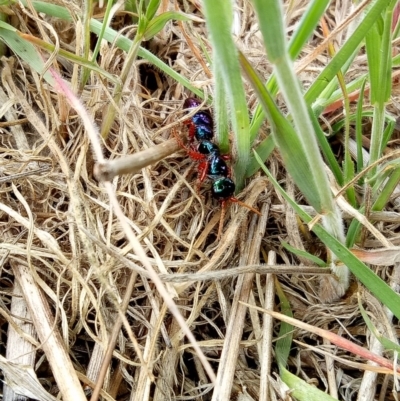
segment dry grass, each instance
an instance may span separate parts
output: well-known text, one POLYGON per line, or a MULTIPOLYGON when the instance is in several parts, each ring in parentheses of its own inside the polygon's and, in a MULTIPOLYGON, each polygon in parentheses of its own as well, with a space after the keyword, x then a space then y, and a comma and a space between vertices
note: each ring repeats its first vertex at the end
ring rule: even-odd
MULTIPOLYGON (((0 101, 2 107, 0 205, 2 307, 2 351, 12 361, 33 366, 45 389, 56 397, 59 391, 81 400, 81 387, 88 391, 97 380, 105 351, 112 344, 112 363, 106 374, 102 394, 105 398, 122 400, 211 399, 213 388, 202 365, 133 251, 102 185, 93 177, 94 159, 90 144, 80 118, 64 97, 54 92, 28 65, 11 55, 2 58, 0 101), (78 372, 61 386, 59 381, 75 374, 68 368, 78 372), (24 353, 25 359, 14 359, 24 353)), ((181 150, 131 175, 118 176, 113 181, 118 201, 130 225, 144 247, 149 262, 158 273, 214 369, 233 370, 233 399, 240 396, 257 399, 268 390, 272 399, 286 399, 285 388, 278 378, 275 358, 269 354, 272 339, 276 339, 279 323, 241 306, 240 299, 257 306, 275 307, 274 279, 289 299, 295 317, 310 324, 336 332, 360 344, 368 345, 367 334, 352 289, 341 302, 330 305, 320 304, 316 277, 307 275, 274 274, 255 268, 261 263, 292 265, 301 270, 300 261, 281 247, 281 238, 295 247, 318 254, 324 251, 262 176, 255 177, 240 198, 262 210, 262 219, 237 205, 231 206, 225 222, 222 240, 216 241, 220 209, 210 198, 206 184, 200 197, 193 189, 195 177, 192 161, 181 150), (222 348, 240 346, 239 359, 220 360, 222 348), (213 277, 234 267, 252 265, 243 275, 213 277), (207 274, 172 284, 172 273, 199 273, 207 274)), ((172 80, 142 60, 137 60, 112 129, 103 144, 105 159, 114 159, 162 144, 169 138, 172 124, 182 118, 182 100, 189 94, 172 80)), ((302 345, 293 344, 289 365, 290 370, 323 390, 338 388, 341 399, 354 399, 351 394, 357 393, 363 372, 345 361, 355 358, 307 333, 296 329, 294 336, 302 345), (307 349, 307 344, 328 351, 326 357, 307 349), (333 364, 329 352, 344 359, 333 364)), ((178 24, 169 24, 160 34, 146 45, 156 55, 208 93, 212 93, 212 81, 189 46, 187 38, 199 49, 197 35, 207 44, 204 26, 196 23, 193 30, 186 27, 186 38, 178 24)), ((249 4, 245 0, 238 12, 242 21, 237 33, 252 62, 265 78, 271 73, 249 4)), ((81 102, 100 127, 110 100, 110 88, 93 73, 90 82, 80 94, 81 102)), ((125 54, 111 45, 102 47, 100 66, 118 76, 125 54)), ((72 24, 53 23, 62 48, 75 51, 79 29, 72 24)), ((268 167, 295 198, 301 198, 276 155, 268 161, 268 167)), ((17 29, 39 36, 40 21, 35 22, 15 7, 17 29)), ((301 72, 300 77, 307 86, 329 60, 322 54, 301 72)), ((378 376, 371 394, 390 400, 393 376, 378 376)), ((78 68, 60 59, 59 72, 77 94, 78 68)), ((366 297, 367 307, 375 324, 393 328, 377 302, 366 297)), ((331 28, 339 25, 345 16, 347 4, 335 3, 328 12, 331 28)), ((303 11, 306 1, 301 1, 288 14, 289 34, 303 11)), ((359 57, 349 73, 349 77, 366 71, 365 58, 359 57)), ((323 40, 317 33, 301 57, 306 57, 323 40)), ((398 219, 380 228, 394 237, 399 223, 398 219)), ((253 110, 257 99, 248 86, 249 105, 253 110)), ((126 21, 121 15, 114 22, 114 29, 121 29, 126 21)), ((384 280, 389 280, 391 269, 376 271, 384 280)), ((328 120, 339 119, 341 110, 328 116, 328 120)), ((24 388, 26 382, 21 379, 16 384, 24 388)), ((267 127, 262 127, 261 136, 267 135, 267 127)))

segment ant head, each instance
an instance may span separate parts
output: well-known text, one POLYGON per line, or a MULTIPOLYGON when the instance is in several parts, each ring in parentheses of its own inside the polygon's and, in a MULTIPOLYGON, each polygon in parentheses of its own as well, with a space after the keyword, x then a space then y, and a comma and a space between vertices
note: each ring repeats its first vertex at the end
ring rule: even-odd
POLYGON ((212 186, 212 196, 216 199, 220 201, 223 201, 228 200, 233 197, 235 190, 235 185, 231 178, 226 177, 225 177, 215 180, 212 186))

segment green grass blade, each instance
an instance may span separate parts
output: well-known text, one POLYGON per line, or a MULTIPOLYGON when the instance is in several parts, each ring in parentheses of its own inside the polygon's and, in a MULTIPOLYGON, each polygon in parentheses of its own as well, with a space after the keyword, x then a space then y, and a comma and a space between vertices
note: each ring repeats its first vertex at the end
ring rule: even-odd
POLYGON ((359 45, 378 18, 380 18, 382 11, 389 5, 390 0, 377 0, 367 12, 364 18, 348 40, 344 44, 327 66, 318 76, 310 87, 305 95, 306 102, 311 105, 343 66, 359 45))
MULTIPOLYGON (((75 54, 62 49, 58 49, 58 55, 66 59, 93 71, 97 72, 100 75, 102 75, 114 84, 118 83, 118 79, 116 76, 109 73, 103 69, 98 66, 97 64, 75 54)), ((56 49, 55 45, 51 44, 40 39, 26 34, 18 33, 20 40, 24 38, 24 43, 28 43, 33 44, 51 53, 57 50, 56 49)), ((28 58, 26 61, 28 62, 33 61, 28 58)))
MULTIPOLYGON (((371 164, 378 160, 381 155, 381 152, 383 143, 383 139, 385 116, 385 104, 381 102, 377 102, 374 104, 372 126, 371 131, 371 135, 370 156, 369 163, 371 164)), ((377 168, 375 167, 368 172, 367 177, 370 179, 376 174, 377 168)))
POLYGON ((372 104, 376 102, 376 90, 379 86, 380 78, 380 65, 381 39, 377 24, 374 24, 370 30, 367 34, 365 39, 368 64, 369 79, 371 87, 370 94, 370 100, 372 104))
MULTIPOLYGON (((280 325, 279 333, 275 348, 276 358, 280 369, 286 367, 292 344, 293 338, 293 326, 285 322, 281 322, 280 325)), ((275 278, 275 285, 276 293, 279 297, 281 312, 283 314, 290 317, 294 317, 291 308, 290 303, 281 287, 279 281, 275 278)))
MULTIPOLYGON (((82 18, 83 22, 83 46, 82 53, 80 54, 82 58, 89 61, 89 56, 91 48, 90 33, 90 22, 92 14, 94 8, 93 6, 94 0, 86 0, 82 2, 84 6, 83 9, 83 14, 82 18)), ((82 77, 90 73, 89 69, 83 66, 82 71, 82 77)), ((83 89, 83 82, 81 82, 80 88, 83 89)))
MULTIPOLYGON (((293 160, 285 159, 285 164, 299 188, 311 187, 313 194, 308 191, 302 193, 307 197, 317 199, 316 204, 311 204, 319 210, 330 211, 335 210, 328 180, 311 121, 299 82, 294 72, 294 68, 287 50, 282 4, 275 0, 252 0, 255 8, 267 53, 270 60, 274 65, 274 69, 280 89, 286 102, 295 129, 287 133, 282 132, 273 138, 279 147, 281 153, 293 154, 292 147, 299 146, 296 150, 296 161, 307 166, 307 176, 299 176, 296 169, 289 168, 289 164, 293 164, 293 160), (268 20, 262 17, 264 8, 268 9, 269 16, 268 20), (283 136, 290 140, 285 143, 279 139, 283 136)), ((341 231, 333 228, 333 231, 341 231)))
POLYGON ((302 151, 303 146, 293 127, 282 114, 274 102, 271 95, 262 83, 260 79, 243 54, 240 53, 239 57, 243 68, 258 95, 260 102, 263 106, 271 125, 271 129, 275 144, 279 147, 286 168, 292 176, 300 189, 313 207, 317 210, 323 210, 314 179, 310 179, 311 175, 307 157, 303 157, 302 151))
MULTIPOLYGON (((247 104, 238 60, 236 47, 231 34, 233 15, 232 5, 230 0, 204 0, 204 12, 213 48, 213 60, 214 72, 216 64, 220 71, 219 76, 223 78, 223 82, 231 115, 232 128, 235 139, 234 143, 238 158, 234 166, 237 189, 240 190, 243 186, 244 178, 250 155, 249 118, 247 104)), ((220 123, 216 121, 217 126, 220 123)))
MULTIPOLYGON (((309 38, 313 33, 321 18, 330 2, 329 0, 312 0, 308 5, 306 11, 302 16, 289 42, 289 52, 290 56, 293 60, 296 59, 309 38)), ((255 111, 251 124, 251 132, 250 130, 251 141, 254 140, 262 123, 265 119, 265 115, 261 105, 258 105, 255 111)), ((267 83, 267 87, 273 96, 275 96, 278 90, 275 74, 272 74, 267 83)))
POLYGON ((168 22, 174 20, 185 21, 192 20, 189 16, 181 12, 169 11, 161 14, 155 17, 148 24, 144 33, 144 40, 149 40, 162 30, 168 22))
MULTIPOLYGON (((169 76, 196 95, 202 99, 204 99, 204 93, 193 85, 190 81, 178 73, 146 49, 140 47, 139 49, 138 56, 145 59, 158 68, 164 73, 169 76)), ((90 30, 97 35, 101 35, 103 31, 104 31, 104 39, 111 43, 115 42, 117 47, 127 52, 132 46, 132 40, 122 36, 118 32, 113 29, 108 27, 104 30, 104 25, 99 21, 92 19, 90 23, 90 30)), ((72 21, 72 18, 69 12, 66 8, 46 2, 38 1, 33 1, 32 3, 36 11, 54 17, 67 21, 72 21)), ((22 0, 22 3, 26 6, 28 1, 22 0)))
MULTIPOLYGON (((341 89, 337 89, 327 98, 322 98, 320 95, 314 104, 312 108, 315 115, 319 115, 331 105, 336 102, 343 99, 343 93, 341 89)), ((364 74, 351 81, 346 84, 346 91, 351 94, 353 92, 360 89, 363 83, 367 78, 367 74, 364 74)))
MULTIPOLYGON (((344 120, 341 120, 331 126, 333 134, 336 134, 341 132, 343 128, 344 124, 344 120)), ((393 115, 386 113, 384 117, 386 123, 396 123, 396 119, 393 115)), ((373 118, 373 111, 367 110, 366 111, 362 111, 361 117, 365 118, 373 118)), ((357 115, 358 114, 354 113, 349 116, 350 121, 354 121, 357 119, 357 115)))
POLYGON ((228 109, 226 100, 226 96, 225 87, 223 82, 222 71, 215 64, 214 73, 214 78, 215 82, 214 87, 214 119, 219 122, 216 124, 215 137, 223 154, 227 154, 230 152, 229 133, 229 122, 228 109))
POLYGON ((269 60, 274 64, 279 63, 280 59, 286 56, 285 51, 287 45, 284 33, 285 29, 282 18, 283 14, 282 5, 280 1, 270 0, 253 0, 253 4, 257 15, 260 27, 264 40, 264 44, 266 48, 269 60), (265 18, 265 14, 263 12, 266 8, 268 11, 268 19, 265 18))
POLYGON ((309 106, 309 112, 311 119, 318 141, 320 147, 323 155, 338 184, 341 186, 343 185, 343 173, 329 143, 325 134, 322 130, 316 116, 314 115, 309 106))
MULTIPOLYGON (((358 239, 361 225, 358 220, 354 219, 353 219, 349 226, 349 227, 346 234, 346 243, 345 243, 348 248, 350 248, 354 246, 358 239)), ((365 210, 363 207, 358 210, 362 214, 365 210)))
POLYGON ((27 41, 23 40, 19 34, 18 34, 16 29, 5 22, 0 21, 0 39, 8 46, 11 51, 19 56, 23 60, 32 66, 32 67, 37 73, 42 75, 44 73, 45 80, 54 87, 55 83, 54 79, 51 74, 47 72, 45 74, 44 71, 45 62, 38 52, 36 48, 32 44, 27 41))
MULTIPOLYGON (((266 161, 275 148, 275 143, 274 143, 272 135, 270 135, 259 144, 257 146, 255 149, 262 159, 262 160, 266 161)), ((246 178, 249 178, 259 170, 259 164, 255 158, 254 154, 252 154, 250 160, 248 167, 246 171, 246 178)))
POLYGON ((398 164, 391 173, 388 180, 385 183, 377 198, 372 207, 372 211, 380 211, 384 209, 388 203, 390 199, 393 192, 398 185, 400 181, 400 169, 398 164))
POLYGON ((396 126, 396 122, 392 120, 389 120, 386 127, 384 131, 382 145, 381 153, 383 153, 383 152, 386 147, 394 132, 394 130, 396 126))
POLYGON ((299 55, 304 46, 308 40, 312 35, 315 29, 318 25, 330 2, 329 0, 314 0, 309 3, 305 12, 302 16, 289 42, 289 53, 293 61, 299 55))
MULTIPOLYGON (((130 47, 125 59, 119 76, 120 80, 113 89, 113 101, 108 104, 105 113, 105 117, 102 122, 101 129, 101 134, 102 138, 106 138, 114 122, 118 107, 131 70, 134 63, 138 56, 141 42, 145 39, 145 33, 152 21, 148 19, 147 13, 144 10, 143 2, 141 0, 138 7, 139 17, 136 34, 132 42, 132 46, 130 47)), ((152 9, 157 5, 159 5, 159 0, 150 0, 151 10, 149 14, 154 15, 156 11, 152 9)))
MULTIPOLYGON (((158 58, 148 50, 141 47, 139 49, 138 56, 145 59, 158 68, 166 74, 185 87, 197 96, 204 100, 204 93, 193 85, 190 81, 178 73, 158 58)), ((132 42, 130 39, 120 36, 118 32, 110 28, 107 28, 104 34, 104 39, 111 43, 113 43, 116 39, 116 46, 125 51, 129 51, 130 47, 132 46, 132 42)), ((95 34, 99 34, 101 30, 102 24, 96 20, 91 20, 91 29, 95 34)))
POLYGON ((319 258, 303 250, 298 249, 293 247, 288 243, 282 240, 280 240, 281 243, 284 248, 295 255, 309 260, 313 263, 321 267, 327 267, 327 263, 325 262, 319 258))
POLYGON ((146 8, 146 18, 148 21, 152 21, 160 5, 161 1, 162 0, 150 0, 147 5, 146 8))
MULTIPOLYGON (((375 297, 391 310, 391 311, 399 320, 400 316, 400 296, 395 292, 378 276, 354 255, 340 242, 319 224, 314 224, 312 230, 318 237, 351 271, 368 290, 373 293, 375 297)), ((307 224, 311 222, 312 218, 297 205, 287 194, 263 164, 262 160, 256 155, 259 161, 261 167, 268 176, 275 188, 286 199, 303 221, 307 224)))
POLYGON ((283 382, 290 388, 290 392, 291 396, 300 401, 338 401, 326 393, 320 390, 313 385, 309 384, 295 375, 291 373, 287 370, 281 367, 280 373, 280 377, 283 382))
MULTIPOLYGON (((43 13, 49 16, 55 17, 64 20, 68 21, 72 21, 72 17, 67 9, 61 6, 47 2, 43 1, 33 1, 32 4, 35 9, 38 13, 43 13)), ((28 1, 26 0, 22 0, 21 2, 26 8, 28 5, 28 1)))
POLYGON ((361 87, 360 92, 359 100, 357 105, 356 118, 356 134, 357 154, 357 158, 356 162, 357 168, 357 173, 359 173, 363 170, 364 166, 363 161, 362 130, 362 120, 363 102, 366 79, 364 79, 361 87))
POLYGON ((387 338, 381 335, 373 324, 363 306, 361 300, 360 296, 359 295, 358 302, 359 308, 362 316, 368 328, 383 346, 386 350, 391 350, 400 353, 400 346, 387 338))
POLYGON ((384 29, 382 37, 381 52, 381 63, 380 67, 381 79, 381 89, 379 93, 379 102, 387 102, 391 96, 392 82, 392 32, 393 10, 396 5, 397 0, 392 0, 387 9, 384 20, 384 29))
MULTIPOLYGON (((391 34, 393 11, 396 1, 393 0, 389 2, 383 20, 383 29, 379 23, 383 19, 379 19, 373 28, 373 32, 366 37, 373 43, 367 47, 367 52, 373 53, 368 58, 370 72, 371 86, 370 90, 371 102, 374 106, 374 115, 371 133, 370 160, 370 164, 375 163, 381 156, 383 148, 385 104, 389 97, 391 92, 391 65, 392 60, 391 45, 391 34), (378 52, 370 46, 378 46, 378 52)), ((368 173, 369 178, 373 177, 376 172, 376 168, 372 168, 368 173)))
MULTIPOLYGON (((97 38, 96 44, 91 57, 91 61, 94 62, 97 60, 98 55, 100 51, 101 45, 103 39, 104 33, 111 20, 112 15, 111 14, 112 7, 113 3, 112 1, 107 1, 107 4, 102 24, 103 26, 101 31, 97 38)), ((89 78, 91 69, 85 69, 83 72, 80 86, 82 91, 85 86, 89 78)))

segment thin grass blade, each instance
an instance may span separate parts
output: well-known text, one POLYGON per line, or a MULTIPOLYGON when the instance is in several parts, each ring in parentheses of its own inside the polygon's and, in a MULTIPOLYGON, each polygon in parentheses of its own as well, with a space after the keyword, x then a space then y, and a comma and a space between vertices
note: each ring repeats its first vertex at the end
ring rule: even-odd
MULTIPOLYGON (((376 298, 382 302, 398 318, 400 318, 400 296, 378 276, 354 255, 350 252, 348 248, 341 243, 319 224, 314 224, 312 230, 327 247, 344 263, 366 288, 374 294, 376 298)), ((268 176, 274 186, 289 203, 300 217, 306 224, 310 223, 313 219, 309 215, 290 198, 264 165, 261 159, 255 154, 256 157, 259 161, 261 167, 268 176)), ((338 268, 344 267, 339 265, 338 268)))
MULTIPOLYGON (((250 156, 249 118, 247 104, 238 60, 236 47, 231 33, 233 16, 233 12, 232 5, 230 0, 204 0, 204 11, 209 32, 213 48, 213 61, 214 71, 217 64, 220 73, 215 74, 220 76, 223 80, 227 101, 231 115, 231 119, 233 134, 235 138, 234 145, 236 148, 237 159, 234 168, 237 189, 240 190, 243 186, 245 173, 250 156)), ((216 121, 217 126, 220 121, 216 121)))
POLYGON ((284 248, 295 255, 309 260, 313 263, 321 267, 327 267, 327 263, 325 262, 321 259, 303 250, 298 249, 293 247, 288 243, 282 240, 280 242, 284 248))
POLYGON ((337 399, 332 397, 326 393, 320 390, 314 386, 308 383, 301 379, 297 376, 291 373, 287 369, 281 368, 280 372, 280 376, 283 381, 290 389, 290 394, 296 399, 300 401, 337 401, 337 399))
POLYGON ((380 18, 382 11, 389 5, 389 0, 377 0, 367 12, 364 18, 351 36, 345 43, 330 62, 315 80, 313 84, 310 87, 305 95, 306 102, 311 105, 343 66, 352 55, 355 50, 364 39, 366 35, 378 18, 380 18))
MULTIPOLYGON (((293 337, 293 326, 285 322, 281 322, 279 332, 278 338, 275 349, 277 361, 280 369, 286 367, 292 345, 293 337)), ((275 283, 276 293, 278 295, 280 303, 281 313, 292 318, 293 314, 290 303, 288 299, 279 282, 279 280, 275 279, 275 283)))
MULTIPOLYGON (((326 9, 330 2, 329 0, 312 0, 307 7, 306 11, 302 16, 289 42, 289 54, 293 60, 297 58, 307 41, 314 31, 326 9)), ((258 105, 255 111, 251 124, 251 131, 250 133, 252 142, 254 140, 262 123, 265 119, 265 115, 261 106, 262 105, 258 105)), ((275 74, 272 74, 267 83, 267 87, 273 96, 275 96, 278 90, 275 74)))
POLYGON ((23 60, 31 65, 34 70, 39 74, 43 75, 46 81, 53 86, 55 83, 53 78, 50 73, 44 71, 45 62, 38 52, 36 48, 30 43, 28 41, 22 40, 16 29, 5 22, 0 21, 0 39, 5 43, 6 43, 10 50, 19 56, 23 60))
POLYGON ((386 350, 396 351, 394 352, 400 353, 400 345, 392 341, 380 334, 375 326, 374 326, 362 304, 360 295, 358 298, 358 303, 361 314, 369 330, 378 340, 383 346, 386 350))
POLYGON ((274 140, 280 151, 286 168, 291 175, 302 192, 312 206, 318 211, 322 211, 322 204, 321 199, 318 194, 318 184, 313 178, 311 174, 311 167, 308 161, 308 157, 305 153, 303 145, 299 137, 292 126, 282 114, 274 102, 271 95, 262 83, 261 80, 243 54, 239 53, 239 57, 243 69, 257 93, 260 101, 267 115, 271 125, 271 130, 274 140))

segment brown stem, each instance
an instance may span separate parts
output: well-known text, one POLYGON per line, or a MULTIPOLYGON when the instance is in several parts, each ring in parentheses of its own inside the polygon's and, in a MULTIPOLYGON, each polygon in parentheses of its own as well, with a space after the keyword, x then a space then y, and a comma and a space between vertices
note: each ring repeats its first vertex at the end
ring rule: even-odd
MULTIPOLYGON (((102 163, 97 163, 94 168, 94 176, 100 181, 111 181, 115 176, 125 174, 133 174, 145 167, 161 160, 177 151, 181 148, 176 138, 172 138, 160 144, 134 154, 116 159, 106 161, 102 163)), ((182 136, 181 140, 185 142, 186 138, 182 136)))

